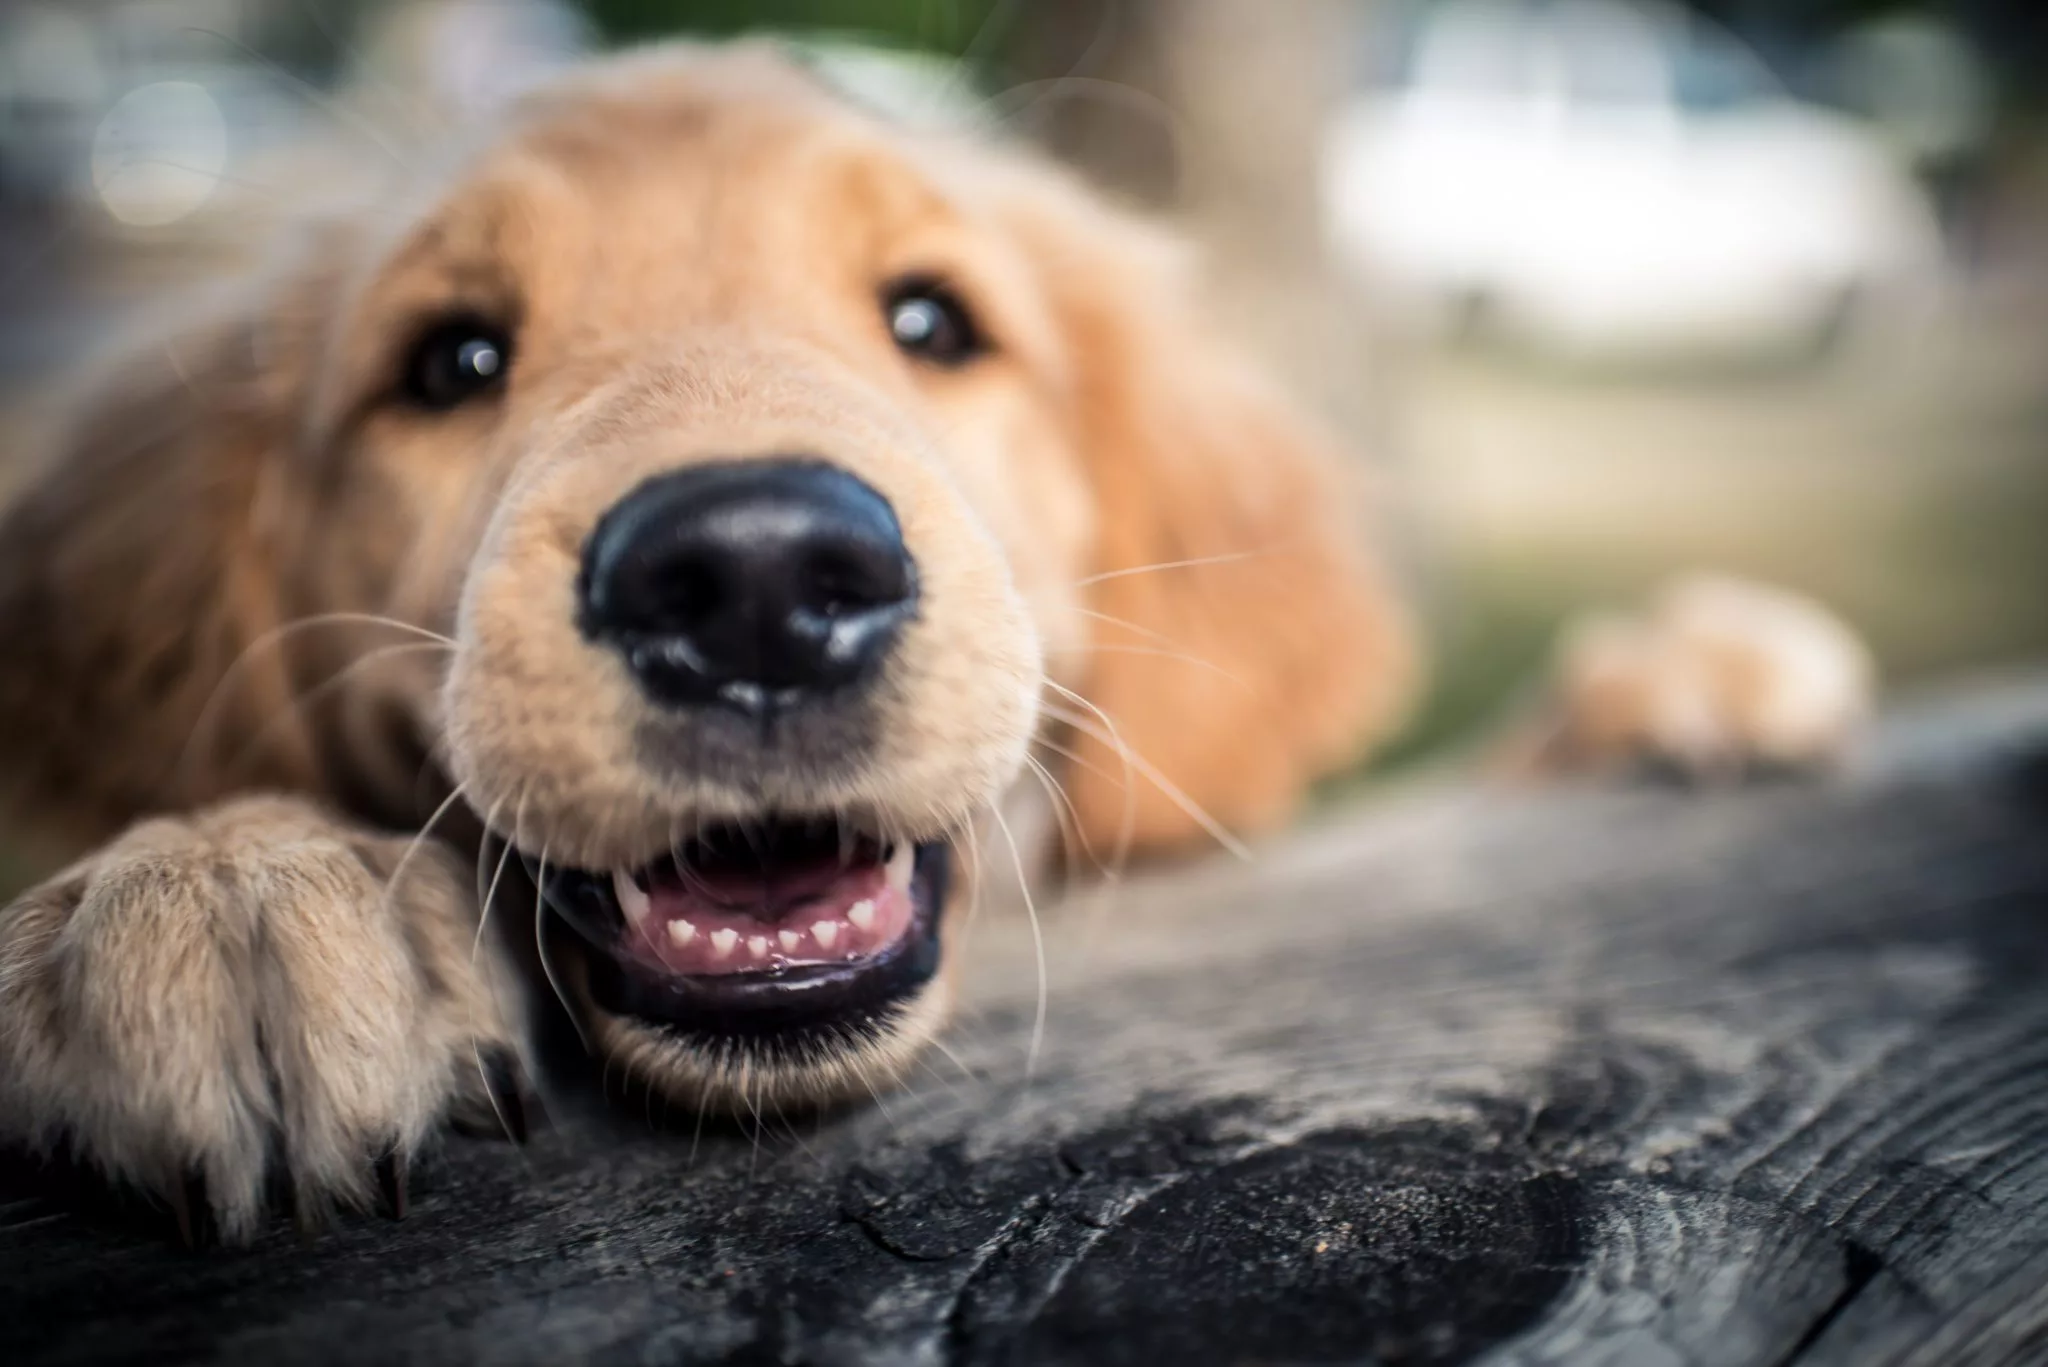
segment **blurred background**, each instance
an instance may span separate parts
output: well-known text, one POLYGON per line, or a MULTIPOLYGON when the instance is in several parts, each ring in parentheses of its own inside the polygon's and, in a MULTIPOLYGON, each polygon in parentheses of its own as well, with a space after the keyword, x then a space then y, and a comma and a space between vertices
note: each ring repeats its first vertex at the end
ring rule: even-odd
MULTIPOLYGON (((249 259, 282 214, 367 189, 444 130, 583 51, 657 35, 773 29, 821 51, 850 84, 915 116, 987 123, 1075 163, 1113 195, 1178 221, 1211 252, 1217 309, 1376 463, 1388 517, 1437 642, 1436 686, 1411 733, 1382 764, 1399 764, 1471 735, 1540 673, 1554 624, 1577 607, 1628 602, 1667 573, 1705 565, 1763 576, 1819 595, 1867 634, 1897 685, 2048 656, 2048 6, 2037 0, 1707 0, 1688 6, 1624 0, 464 0, 6 0, 0 7, 0 418, 18 435, 54 376, 131 308, 249 259)), ((19 465, 0 443, 0 484, 19 465)))

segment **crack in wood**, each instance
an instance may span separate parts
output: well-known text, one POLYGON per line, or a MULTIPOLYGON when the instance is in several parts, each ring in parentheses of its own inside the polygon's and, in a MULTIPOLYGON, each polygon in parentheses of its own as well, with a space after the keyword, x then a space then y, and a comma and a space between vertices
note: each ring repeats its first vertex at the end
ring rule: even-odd
POLYGON ((1853 1239, 1843 1244, 1843 1283, 1840 1292, 1822 1310, 1785 1355, 1772 1367, 1794 1367, 1825 1335, 1884 1269, 1883 1258, 1853 1239))

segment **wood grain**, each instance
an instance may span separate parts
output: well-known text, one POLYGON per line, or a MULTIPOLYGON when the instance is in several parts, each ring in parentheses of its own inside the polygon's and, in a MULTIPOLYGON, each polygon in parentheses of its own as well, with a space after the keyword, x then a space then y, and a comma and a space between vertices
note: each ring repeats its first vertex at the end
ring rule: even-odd
POLYGON ((1702 793, 1663 788, 1416 796, 1303 833, 1250 866, 1213 865, 1096 894, 1047 917, 1047 1012, 1036 1051, 1036 959, 1026 926, 989 917, 962 928, 974 1010, 917 1086, 850 1114, 722 1129, 606 1104, 565 1072, 551 1098, 555 1124, 525 1149, 458 1139, 417 1181, 406 1221, 355 1220, 310 1238, 281 1229, 248 1253, 186 1254, 166 1238, 166 1216, 113 1202, 16 1161, 0 1188, 0 1362, 1213 1363, 1936 1364, 2048 1362, 2048 685, 2020 683, 1901 713, 1865 766, 1835 782, 1702 793))

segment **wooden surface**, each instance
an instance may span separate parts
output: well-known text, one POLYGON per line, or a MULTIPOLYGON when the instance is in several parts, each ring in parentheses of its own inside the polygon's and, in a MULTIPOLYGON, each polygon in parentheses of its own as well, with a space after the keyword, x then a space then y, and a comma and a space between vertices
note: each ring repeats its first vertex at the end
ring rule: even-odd
POLYGON ((525 1148, 459 1139, 418 1182, 404 1222, 362 1218, 308 1240, 281 1229, 252 1252, 189 1254, 173 1246, 165 1217, 71 1194, 51 1175, 15 1167, 0 1188, 0 1361, 1065 1363, 1382 1362, 1950 1364, 2048 1361, 2048 686, 2017 685, 1901 714, 1861 772, 1837 783, 1700 794, 1663 789, 1421 797, 1303 834, 1252 867, 1213 864, 1062 911, 1047 927, 1050 994, 1034 1063, 1035 957, 1023 927, 981 919, 968 946, 975 1011, 913 1089, 836 1118, 704 1132, 559 1095, 556 1125, 525 1148))

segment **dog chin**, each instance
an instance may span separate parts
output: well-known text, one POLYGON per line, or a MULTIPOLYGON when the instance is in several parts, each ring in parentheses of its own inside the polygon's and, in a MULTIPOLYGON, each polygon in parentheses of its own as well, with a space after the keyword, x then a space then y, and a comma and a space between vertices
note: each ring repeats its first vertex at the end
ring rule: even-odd
POLYGON ((634 867, 579 870, 524 860, 549 912, 572 930, 581 951, 581 993, 598 1028, 592 1043, 677 1099, 710 1106, 826 1103, 898 1074, 945 1014, 940 930, 953 873, 953 848, 945 838, 916 843, 840 817, 763 815, 755 819, 718 821, 658 858, 634 867))

